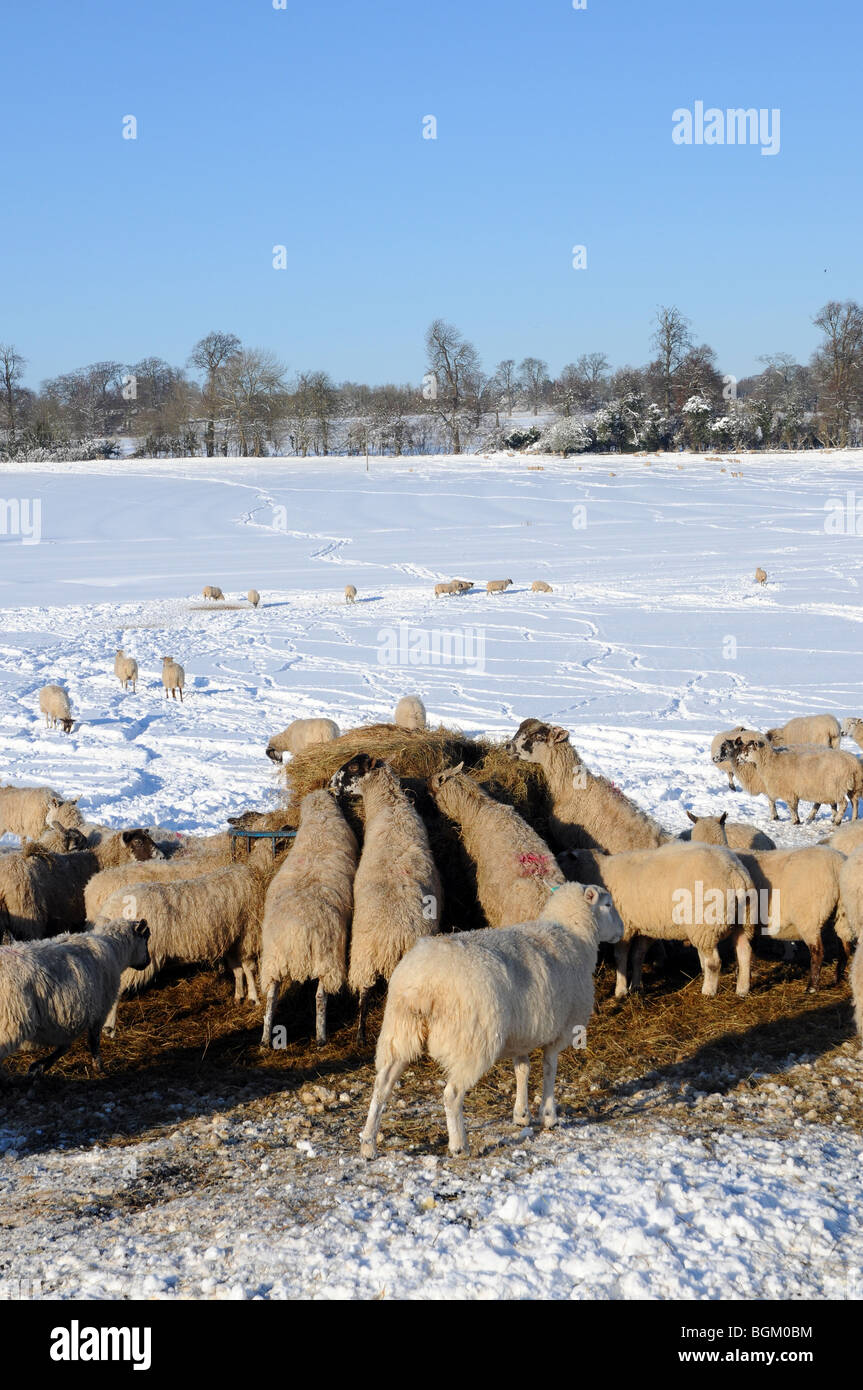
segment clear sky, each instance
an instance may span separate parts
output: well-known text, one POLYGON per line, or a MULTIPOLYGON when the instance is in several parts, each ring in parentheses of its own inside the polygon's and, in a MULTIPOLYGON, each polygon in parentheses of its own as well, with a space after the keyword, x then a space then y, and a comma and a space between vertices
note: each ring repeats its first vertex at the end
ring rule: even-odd
POLYGON ((182 364, 194 340, 216 326, 278 352, 291 370, 326 367, 336 379, 417 381, 423 370, 423 330, 438 315, 457 323, 492 367, 501 357, 541 356, 556 370, 585 351, 603 350, 615 365, 648 360, 651 317, 660 303, 675 303, 691 318, 696 337, 716 347, 722 369, 743 377, 764 351, 787 350, 806 360, 817 338, 810 318, 828 298, 861 298, 861 0, 589 0, 581 11, 568 0, 292 0, 276 10, 271 0, 9 0, 4 13, 0 69, 3 151, 0 167, 0 340, 11 340, 29 360, 28 383, 104 357, 129 362, 151 354, 182 364), (706 106, 781 109, 781 147, 773 157, 752 146, 674 144, 671 113, 701 100, 706 106), (587 246, 587 270, 572 269, 574 244, 587 246), (273 245, 287 247, 287 270, 272 269, 273 245), (121 138, 126 115, 138 119, 137 140, 121 138), (437 119, 437 140, 421 138, 426 115, 437 119))

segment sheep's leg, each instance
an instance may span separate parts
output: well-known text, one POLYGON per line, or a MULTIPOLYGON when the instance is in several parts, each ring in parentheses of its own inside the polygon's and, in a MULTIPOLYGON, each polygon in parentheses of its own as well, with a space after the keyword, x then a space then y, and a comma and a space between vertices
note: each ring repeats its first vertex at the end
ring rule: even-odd
MULTIPOLYGON (((832 805, 833 816, 832 817, 832 823, 837 826, 843 821, 847 801, 843 799, 841 805, 838 803, 832 805)), ((853 806, 852 806, 852 819, 854 819, 853 806)))
POLYGON ((711 951, 698 950, 704 978, 701 992, 704 996, 716 996, 718 990, 721 964, 721 960, 718 949, 714 947, 711 951))
POLYGON ((277 983, 272 983, 267 993, 266 1003, 261 1041, 261 1047, 272 1047, 272 1032, 274 1012, 278 1002, 279 988, 277 983))
POLYGON ((624 998, 627 993, 627 971, 630 943, 628 939, 624 939, 617 942, 614 947, 616 971, 615 999, 624 998))
POLYGON ((364 1047, 366 1043, 366 1019, 368 995, 368 989, 362 989, 359 994, 357 1036, 357 1044, 364 1047))
POLYGON ((541 1110, 540 1112, 543 1128, 552 1128, 556 1123, 556 1111, 554 1095, 554 1091, 558 1061, 558 1048, 556 1043, 543 1049, 543 1084, 541 1110))
POLYGON ((58 1060, 67 1053, 71 1045, 71 1042, 57 1048, 45 1058, 39 1061, 35 1061, 28 1069, 28 1075, 38 1076, 42 1074, 58 1060))
POLYGON ((775 821, 779 819, 777 812, 775 799, 772 799, 768 796, 769 807, 770 811, 770 819, 775 821))
POLYGON ((234 1002, 242 1001, 245 996, 245 980, 242 965, 238 963, 229 965, 232 972, 234 980, 234 1002))
POLYGON ((316 1030, 316 1041, 319 1046, 325 1045, 327 1041, 327 994, 323 987, 322 983, 318 981, 315 1004, 316 1030))
POLYGON ((469 1149, 465 1128, 463 1108, 465 1092, 463 1088, 459 1088, 450 1081, 446 1086, 444 1092, 444 1103, 447 1123, 450 1155, 455 1156, 469 1156, 469 1149))
MULTIPOLYGON (((814 821, 820 808, 821 803, 818 802, 814 803, 811 811, 806 820, 806 825, 814 821)), ((835 816, 835 804, 832 808, 835 816)))
POLYGON ((260 1002, 253 962, 249 961, 242 961, 242 970, 245 978, 246 994, 250 1003, 257 1004, 260 1002))
POLYGON ((377 1136, 383 1111, 391 1093, 396 1083, 407 1065, 407 1059, 397 1059, 392 1061, 377 1072, 366 1123, 360 1137, 361 1156, 370 1159, 375 1157, 377 1136))
POLYGON ((735 791, 736 789, 733 773, 728 773, 728 782, 730 790, 735 791))
POLYGON ((88 1043, 95 1070, 101 1073, 103 1070, 103 1066, 100 1049, 101 1035, 101 1026, 97 1024, 88 1030, 88 1043))
POLYGON ((513 1115, 514 1123, 521 1126, 527 1125, 530 1121, 529 1098, 528 1092, 529 1086, 529 1056, 514 1057, 514 1068, 516 1080, 516 1096, 513 1115))
POLYGON ((748 995, 751 983, 751 974, 752 952, 751 942, 743 926, 738 926, 733 933, 733 939, 738 965, 736 992, 738 996, 748 995))
POLYGON ((839 947, 839 951, 837 956, 836 973, 836 984, 841 983, 844 977, 849 958, 849 943, 840 936, 838 937, 839 947))
POLYGON ((820 975, 824 954, 823 941, 820 934, 815 942, 810 944, 810 981, 806 991, 812 993, 818 992, 820 975))
POLYGON ((650 943, 648 938, 644 936, 637 936, 634 941, 631 954, 632 964, 632 972, 631 991, 636 992, 642 988, 642 969, 646 953, 650 943))
POLYGON ((103 1031, 107 1037, 112 1038, 115 1034, 116 1030, 117 1016, 119 1001, 119 993, 103 1025, 103 1031))
POLYGON ((183 703, 183 689, 181 686, 179 689, 179 694, 180 702, 183 703))
POLYGON ((794 797, 788 800, 787 804, 788 804, 791 815, 791 819, 792 823, 798 825, 801 823, 799 817, 799 798, 794 797))

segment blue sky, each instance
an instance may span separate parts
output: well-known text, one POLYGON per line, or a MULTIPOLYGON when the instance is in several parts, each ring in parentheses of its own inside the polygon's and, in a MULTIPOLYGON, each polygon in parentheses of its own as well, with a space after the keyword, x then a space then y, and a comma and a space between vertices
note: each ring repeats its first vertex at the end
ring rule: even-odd
POLYGON ((0 208, 0 334, 29 358, 28 383, 103 357, 129 362, 151 353, 181 364, 194 341, 215 326, 277 351, 291 370, 324 367, 337 379, 417 381, 423 372, 423 330, 438 315, 457 323, 492 367, 501 357, 542 356, 555 371, 584 351, 603 350, 616 365, 648 360, 651 317, 660 303, 676 303, 718 353, 722 369, 742 377, 765 351, 788 350, 806 361, 817 337, 810 318, 828 298, 862 298, 859 60, 863 25, 859 0, 722 0, 590 0, 577 12, 569 0, 367 0, 288 0, 281 11, 268 0, 15 2, 4 14, 0 85, 4 138, 0 208), (672 112, 700 100, 708 106, 781 108, 781 150, 774 158, 753 147, 677 146, 671 140, 672 112), (572 245, 588 248, 588 269, 572 270, 572 245), (138 140, 121 139, 123 116, 138 118, 138 140), (288 269, 271 268, 275 244, 287 246, 288 269), (437 117, 437 140, 421 139, 425 115, 437 117))

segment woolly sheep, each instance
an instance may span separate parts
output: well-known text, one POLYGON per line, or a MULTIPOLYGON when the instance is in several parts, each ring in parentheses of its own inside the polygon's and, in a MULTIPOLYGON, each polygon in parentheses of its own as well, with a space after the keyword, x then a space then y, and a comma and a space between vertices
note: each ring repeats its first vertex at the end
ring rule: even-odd
POLYGON ((486 585, 486 589, 488 594, 505 591, 514 582, 510 579, 505 579, 501 580, 489 580, 486 585))
POLYGON ((179 691, 180 702, 183 702, 183 691, 185 680, 185 673, 183 668, 179 663, 175 662, 172 656, 164 656, 162 666, 162 683, 164 687, 166 700, 170 696, 175 700, 179 691))
POLYGON ((855 1011, 855 1020, 859 1039, 863 1047, 863 946, 861 946, 861 940, 858 936, 858 942, 854 955, 851 972, 851 985, 855 1011))
POLYGON ((496 928, 532 920, 543 911, 551 886, 562 886, 566 880, 547 844, 518 813, 513 807, 496 801, 477 782, 462 771, 463 763, 434 775, 428 781, 429 791, 439 809, 459 826, 462 840, 476 867, 477 896, 488 925, 496 928))
POLYGON ((252 606, 256 608, 259 606, 261 599, 260 593, 255 589, 251 589, 246 593, 247 600, 252 606))
POLYGON ((285 752, 295 756, 315 745, 333 741, 340 736, 339 726, 333 720, 322 718, 296 719, 282 732, 271 737, 266 748, 266 754, 275 764, 282 764, 285 752))
POLYGON ((846 855, 850 855, 857 849, 863 846, 863 818, 841 825, 831 833, 824 842, 834 849, 846 855))
POLYGON ((452 581, 456 586, 457 592, 461 593, 465 593, 471 590, 474 586, 474 581, 458 578, 452 581))
POLYGON ((595 887, 567 884, 551 894, 538 919, 490 932, 482 930, 421 940, 406 954, 392 975, 376 1055, 376 1077, 367 1120, 361 1136, 361 1155, 373 1159, 383 1109, 404 1068, 426 1052, 446 1073, 444 1100, 450 1153, 455 1156, 468 1154, 463 1108, 465 1095, 498 1059, 513 1058, 516 1080, 514 1123, 521 1127, 530 1122, 528 1092, 530 1052, 541 1047, 543 1055, 542 1123, 547 1129, 556 1123, 554 1093, 558 1056, 588 1026, 594 1003, 593 977, 600 941, 613 942, 620 939, 621 923, 606 893, 595 887))
POLYGON ((553 591, 552 587, 546 581, 540 580, 533 580, 531 587, 531 591, 535 593, 552 593, 553 591))
POLYGON ((617 969, 616 998, 627 993, 627 966, 630 942, 639 937, 632 959, 632 990, 640 988, 643 957, 650 939, 690 941, 697 949, 703 972, 702 994, 712 996, 717 994, 720 969, 719 942, 730 935, 738 960, 737 995, 747 995, 750 987, 754 882, 736 855, 724 847, 675 843, 652 850, 640 850, 608 855, 586 850, 565 851, 559 861, 567 877, 583 883, 599 883, 609 891, 625 928, 623 937, 615 950, 617 969))
POLYGON ((741 754, 741 762, 752 764, 761 778, 770 808, 771 819, 777 820, 776 801, 783 800, 790 809, 792 823, 800 824, 798 809, 800 800, 810 801, 814 804, 807 821, 814 820, 821 803, 832 806, 834 825, 841 822, 847 797, 852 807, 851 820, 856 819, 859 798, 863 788, 863 765, 851 754, 827 748, 811 751, 800 749, 775 749, 765 741, 750 743, 741 754))
POLYGON ((715 766, 726 772, 730 790, 735 790, 734 774, 736 769, 734 763, 730 760, 722 761, 720 750, 726 741, 733 741, 739 738, 758 738, 762 736, 757 731, 748 730, 743 726, 738 725, 733 729, 721 732, 712 739, 710 747, 710 757, 715 766))
POLYGON ((431 852, 426 829, 391 768, 383 761, 361 753, 343 765, 329 782, 339 798, 357 796, 363 800, 364 832, 362 852, 354 883, 354 905, 348 977, 350 988, 359 995, 358 1039, 365 1040, 365 1015, 368 992, 379 976, 388 980, 401 957, 419 938, 438 932, 442 905, 441 881, 431 852))
POLYGON ((863 719, 855 717, 848 717, 842 721, 841 730, 842 736, 849 737, 855 741, 863 749, 863 719))
POLYGON ((44 849, 52 853, 65 854, 84 851, 90 848, 90 843, 87 835, 80 828, 51 824, 43 832, 36 843, 44 849))
POLYGON ((318 981, 316 1003, 316 1040, 320 1045, 327 1041, 326 1010, 327 994, 337 993, 347 981, 347 936, 353 901, 353 883, 359 853, 356 839, 329 790, 317 790, 306 795, 301 802, 299 825, 291 851, 267 890, 261 933, 260 989, 266 1003, 261 1045, 271 1046, 273 1018, 282 983, 314 979, 318 981))
POLYGON ((763 586, 767 580, 767 573, 762 567, 757 567, 755 574, 755 581, 763 586))
POLYGON ((217 586, 208 585, 203 590, 203 599, 224 601, 225 596, 222 590, 217 586))
POLYGON ((434 591, 436 597, 461 593, 462 591, 457 581, 454 580, 450 581, 441 581, 435 584, 434 591))
POLYGON ((39 709, 45 716, 47 728, 53 728, 59 725, 66 734, 71 733, 74 723, 68 695, 65 689, 56 684, 49 684, 42 688, 39 695, 39 709))
POLYGON ((357 595, 357 589, 352 583, 345 586, 344 594, 346 603, 351 603, 355 602, 357 595))
POLYGON ((138 665, 135 659, 125 655, 123 649, 119 647, 116 651, 114 662, 114 673, 120 681, 122 690, 126 691, 130 682, 134 693, 136 693, 136 687, 138 676, 138 665))
POLYGON ((102 920, 132 914, 146 916, 150 929, 150 963, 141 973, 123 972, 119 992, 105 1025, 107 1031, 114 1032, 120 995, 144 989, 167 964, 215 964, 226 959, 234 975, 236 1001, 243 999, 246 985, 251 1003, 259 1002, 254 970, 260 951, 260 929, 266 891, 276 867, 268 860, 269 847, 262 844, 243 862, 182 879, 153 881, 143 879, 125 886, 104 902, 99 913, 102 920))
POLYGON ((410 730, 419 731, 424 730, 427 726, 427 719, 425 707, 420 697, 416 696, 405 696, 398 701, 395 708, 394 721, 397 726, 410 730))
POLYGON ((84 822, 78 807, 78 798, 66 801, 49 787, 22 787, 7 785, 0 787, 0 834, 13 833, 21 837, 38 838, 45 829, 48 811, 53 809, 55 823, 79 826, 84 822))
POLYGON ((825 846, 816 846, 790 851, 784 850, 756 853, 739 852, 738 857, 748 872, 759 895, 759 929, 772 938, 786 941, 803 940, 810 950, 810 979, 807 992, 817 992, 824 952, 822 934, 825 926, 833 923, 842 948, 837 968, 837 981, 841 978, 846 957, 849 933, 846 923, 846 911, 840 900, 841 871, 846 862, 841 854, 825 846))
POLYGON ((766 730, 765 737, 775 747, 781 747, 801 745, 825 745, 836 750, 840 747, 841 731, 838 720, 830 714, 791 718, 784 726, 766 730))
POLYGON ((721 845, 725 845, 734 850, 746 849, 768 851, 776 848, 774 841, 758 828, 747 824, 727 821, 727 812, 723 812, 719 817, 698 817, 687 810, 687 815, 692 823, 692 828, 683 832, 678 838, 683 841, 721 845))
POLYGON ((92 923, 103 918, 103 906, 111 897, 128 889, 130 885, 143 882, 165 882, 188 879, 227 866, 231 861, 230 844, 226 844, 211 854, 202 852, 193 854, 182 852, 170 858, 154 858, 144 862, 134 861, 101 870, 87 881, 84 892, 85 920, 92 923))
POLYGON ((589 771, 571 744, 567 730, 533 719, 523 720, 513 738, 503 746, 513 757, 541 765, 551 795, 552 805, 549 823, 554 843, 561 848, 599 847, 611 854, 630 849, 653 848, 670 841, 672 837, 607 779, 589 771))
POLYGON ((75 1039, 85 1031, 95 1068, 101 1071, 100 1038, 102 1027, 116 997, 121 975, 147 968, 149 930, 145 920, 112 920, 87 933, 65 934, 50 940, 0 947, 0 1060, 23 1048, 52 1047, 51 1054, 30 1066, 29 1074, 41 1074, 68 1051, 75 1039))

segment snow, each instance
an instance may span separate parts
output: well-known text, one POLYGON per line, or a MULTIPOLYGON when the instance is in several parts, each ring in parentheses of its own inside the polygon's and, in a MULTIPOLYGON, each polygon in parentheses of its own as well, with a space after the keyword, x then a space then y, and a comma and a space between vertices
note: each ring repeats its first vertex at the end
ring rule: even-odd
MULTIPOLYGON (((763 728, 804 712, 860 713, 861 544, 853 519, 843 534, 824 527, 831 500, 853 505, 859 456, 839 451, 808 455, 479 457, 365 460, 174 460, 0 466, 1 498, 41 500, 41 543, 0 534, 0 766, 4 780, 46 783, 81 799, 88 819, 191 830, 221 828, 228 813, 275 798, 279 780, 262 753, 268 736, 298 716, 327 715, 345 727, 388 717, 401 694, 420 692, 433 719, 492 736, 508 734, 528 714, 566 724, 584 756, 676 832, 686 826, 685 808, 756 822, 784 845, 811 844, 828 829, 825 813, 811 829, 769 824, 766 805, 729 791, 706 756, 713 733, 737 723, 763 728), (37 690, 53 679, 67 684, 80 726, 68 737, 39 725, 37 690), (458 576, 514 579, 507 593, 435 600, 434 582, 458 576), (186 667, 186 703, 165 703, 158 670, 166 652, 186 667), (139 694, 123 695, 111 669, 118 644, 140 662, 139 694), (211 611, 199 597, 204 584, 218 584, 238 607, 211 611), (445 634, 463 644, 458 663, 436 662, 445 634), (553 584, 553 595, 530 594, 535 577, 553 584), (241 596, 256 586, 263 606, 252 611, 241 596), (358 586, 357 604, 344 605, 344 583, 358 586), (763 589, 752 580, 758 564, 769 572, 763 589)), ((240 1174, 184 1192, 156 1183, 146 1206, 103 1218, 95 1192, 117 1192, 173 1149, 196 1153, 209 1119, 185 1118, 125 1148, 41 1147, 0 1123, 0 1185, 5 1211, 22 1213, 0 1233, 0 1282, 38 1278, 66 1297, 859 1298, 863 1237, 853 1211, 863 1141, 851 1122, 776 1124, 777 1107, 764 1090, 710 1104, 695 1127, 650 1114, 631 1096, 611 1123, 566 1122, 555 1135, 508 1132, 504 1157, 459 1164, 399 1151, 362 1166, 353 1134, 297 1133, 282 1095, 216 1116, 244 1163, 240 1174), (50 1218, 39 1214, 39 1193, 56 1204, 50 1218)), ((845 1083, 860 1089, 860 1061, 849 1053, 845 1083)))

